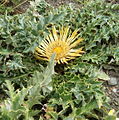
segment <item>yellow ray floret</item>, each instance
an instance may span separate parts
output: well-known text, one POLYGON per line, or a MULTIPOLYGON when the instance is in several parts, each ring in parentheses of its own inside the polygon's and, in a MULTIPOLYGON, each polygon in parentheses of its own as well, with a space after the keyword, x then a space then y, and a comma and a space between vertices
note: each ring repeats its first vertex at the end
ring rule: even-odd
POLYGON ((37 59, 41 59, 44 60, 49 61, 52 55, 53 54, 55 53, 56 54, 55 59, 56 62, 60 64, 61 63, 67 63, 67 61, 68 61, 75 58, 75 57, 80 56, 81 56, 82 53, 84 53, 83 48, 84 47, 82 47, 78 49, 72 49, 74 48, 78 45, 79 45, 82 40, 83 42, 83 39, 81 38, 77 38, 79 37, 78 30, 75 30, 70 36, 69 31, 69 27, 62 27, 58 32, 55 27, 53 27, 51 32, 50 33, 46 38, 47 39, 43 40, 39 46, 35 48, 35 56, 37 59), (58 33, 59 31, 59 35, 58 33))

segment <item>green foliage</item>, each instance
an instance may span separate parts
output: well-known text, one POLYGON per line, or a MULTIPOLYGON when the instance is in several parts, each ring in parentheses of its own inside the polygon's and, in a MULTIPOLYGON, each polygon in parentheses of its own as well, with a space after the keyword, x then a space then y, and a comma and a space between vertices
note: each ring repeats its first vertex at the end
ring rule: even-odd
POLYGON ((47 66, 45 70, 43 67, 43 72, 35 71, 33 77, 33 79, 31 79, 29 84, 35 86, 39 87, 37 89, 38 91, 38 89, 43 92, 44 96, 45 94, 45 93, 53 91, 52 90, 52 74, 54 74, 54 54, 53 57, 52 57, 50 62, 48 66, 47 66))
POLYGON ((15 120, 19 118, 22 114, 23 113, 25 112, 25 115, 29 113, 27 113, 27 108, 25 108, 25 105, 23 106, 25 103, 24 100, 27 94, 29 89, 23 87, 21 91, 17 90, 18 91, 15 91, 13 86, 10 81, 6 81, 6 85, 8 89, 7 94, 8 94, 10 98, 7 99, 1 107, 1 113, 2 111, 1 115, 1 119, 11 120, 15 120))
MULTIPOLYGON (((24 3, 24 1, 22 0, 1 0, 0 3, 0 14, 4 14, 6 10, 10 13, 15 11, 14 10, 15 6, 20 6, 18 5, 24 3)), ((28 1, 29 0, 27 0, 27 1, 28 1)))
MULTIPOLYGON (((77 118, 81 117, 86 119, 85 115, 91 114, 91 112, 95 109, 96 109, 100 108, 105 100, 105 96, 104 95, 101 91, 101 85, 102 83, 98 81, 94 80, 94 79, 87 76, 81 76, 74 74, 67 73, 64 77, 65 81, 63 81, 59 84, 55 86, 54 98, 51 101, 52 104, 57 104, 59 107, 60 105, 62 106, 62 110, 59 113, 59 115, 63 118, 68 117, 67 113, 66 113, 68 109, 66 108, 69 108, 71 113, 69 114, 71 114, 73 118, 71 119, 79 119, 77 118)), ((93 115, 92 116, 93 118, 93 115)))
POLYGON ((53 14, 52 12, 47 15, 40 15, 40 17, 35 17, 33 13, 30 10, 28 13, 20 15, 16 15, 12 16, 7 15, 7 12, 5 15, 1 15, 0 20, 0 32, 1 30, 0 37, 0 46, 1 44, 0 53, 0 62, 1 66, 0 71, 1 71, 0 75, 2 78, 3 79, 4 77, 8 78, 12 76, 16 77, 20 76, 21 73, 27 75, 32 72, 38 68, 39 70, 37 63, 34 63, 35 59, 33 57, 33 53, 35 48, 43 39, 43 38, 47 36, 49 32, 47 31, 51 28, 47 27, 52 24, 56 24, 58 20, 59 22, 65 16, 64 12, 57 13, 53 14), (30 70, 29 68, 30 66, 30 70))
MULTIPOLYGON (((116 115, 109 116, 108 113, 111 108, 108 104, 108 99, 104 93, 102 83, 99 79, 107 80, 110 78, 102 70, 105 64, 119 66, 119 46, 118 42, 119 28, 119 15, 117 12, 119 5, 115 4, 107 3, 102 0, 92 0, 80 1, 80 9, 74 7, 70 4, 69 6, 61 6, 58 8, 53 8, 43 0, 36 0, 31 2, 31 6, 27 12, 23 14, 15 15, 9 15, 7 11, 5 14, 0 16, 0 80, 1 88, 4 83, 7 89, 6 91, 7 97, 6 99, 0 103, 0 120, 41 120, 45 119, 58 120, 58 119, 65 120, 88 120, 92 119, 99 120, 115 119, 116 115), (85 54, 81 57, 77 58, 69 63, 69 65, 55 65, 53 57, 46 68, 42 67, 45 66, 45 62, 40 61, 36 61, 34 57, 34 51, 35 47, 39 45, 42 40, 49 34, 49 31, 54 24, 57 27, 64 25, 69 25, 72 31, 77 28, 79 29, 80 33, 80 37, 84 38, 84 42, 81 43, 81 46, 84 46, 85 54), (53 77, 54 71, 54 65, 57 72, 53 77)), ((4 86, 2 90, 5 90, 4 86)))
POLYGON ((49 9, 52 7, 44 0, 36 0, 34 1, 30 1, 31 7, 32 10, 36 12, 37 11, 39 13, 45 14, 48 8, 49 9))
POLYGON ((82 59, 83 59, 89 62, 90 61, 93 63, 99 64, 106 63, 111 61, 112 60, 107 58, 109 57, 112 58, 114 63, 118 64, 119 63, 118 59, 118 55, 114 56, 114 48, 119 49, 118 45, 119 25, 119 18, 118 20, 119 15, 117 14, 117 10, 114 9, 118 9, 117 6, 119 6, 118 4, 116 5, 114 4, 113 6, 111 3, 107 3, 102 0, 100 2, 99 0, 93 1, 94 0, 87 2, 87 4, 84 4, 83 8, 78 12, 77 18, 76 18, 73 26, 75 26, 79 28, 81 33, 81 36, 85 39, 85 43, 84 43, 86 51, 86 55, 84 55, 82 59))
POLYGON ((83 62, 78 63, 80 64, 72 65, 72 68, 71 66, 69 71, 75 73, 83 74, 84 75, 88 75, 88 76, 96 79, 96 78, 104 80, 109 80, 110 79, 108 75, 104 72, 103 73, 101 66, 100 68, 95 65, 89 63, 83 62))
POLYGON ((34 116, 40 112, 42 110, 33 110, 32 107, 37 104, 37 105, 42 103, 40 103, 42 96, 42 91, 45 96, 46 93, 50 93, 50 92, 52 89, 52 78, 51 78, 54 73, 54 57, 52 57, 51 60, 46 68, 46 69, 42 70, 44 71, 42 72, 35 71, 30 81, 30 84, 27 85, 29 86, 25 88, 24 86, 23 86, 20 91, 19 89, 15 90, 14 85, 8 80, 7 80, 5 85, 7 88, 6 92, 9 97, 2 103, 0 113, 1 111, 0 119, 3 120, 17 120, 21 118, 25 120, 34 120, 33 116, 34 116))

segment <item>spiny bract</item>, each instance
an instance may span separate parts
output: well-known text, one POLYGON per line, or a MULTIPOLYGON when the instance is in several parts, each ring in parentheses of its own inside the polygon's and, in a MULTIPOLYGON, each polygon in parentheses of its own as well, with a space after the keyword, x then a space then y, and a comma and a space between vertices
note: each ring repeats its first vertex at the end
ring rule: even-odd
POLYGON ((82 47, 78 49, 72 49, 75 47, 84 39, 80 38, 77 37, 79 37, 78 30, 76 30, 71 34, 69 34, 69 27, 63 27, 57 32, 56 28, 54 27, 52 27, 52 31, 50 31, 50 34, 46 37, 47 38, 43 40, 39 46, 35 48, 35 56, 37 59, 41 59, 44 60, 49 61, 52 55, 52 54, 56 54, 55 59, 56 62, 60 64, 61 63, 67 63, 67 61, 68 61, 75 58, 77 56, 81 56, 82 52, 83 53, 85 52, 81 49, 84 47, 82 47))

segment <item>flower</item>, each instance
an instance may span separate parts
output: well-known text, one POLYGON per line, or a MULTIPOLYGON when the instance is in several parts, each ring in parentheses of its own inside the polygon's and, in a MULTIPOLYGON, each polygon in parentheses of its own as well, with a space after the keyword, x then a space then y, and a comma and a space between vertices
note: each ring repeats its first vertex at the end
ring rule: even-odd
POLYGON ((60 28, 58 33, 55 27, 53 27, 51 31, 50 30, 50 34, 46 37, 47 38, 43 40, 39 46, 35 48, 35 57, 38 59, 40 59, 44 60, 49 61, 53 53, 54 54, 55 52, 55 61, 60 64, 61 63, 68 63, 66 62, 72 59, 73 59, 78 56, 83 56, 80 54, 84 53, 83 48, 83 47, 76 49, 72 49, 75 47, 84 39, 80 38, 77 37, 79 37, 78 30, 76 30, 71 34, 69 34, 69 27, 62 27, 61 30, 60 28))
POLYGON ((114 115, 115 111, 114 109, 111 109, 108 114, 108 115, 112 116, 110 115, 114 115))

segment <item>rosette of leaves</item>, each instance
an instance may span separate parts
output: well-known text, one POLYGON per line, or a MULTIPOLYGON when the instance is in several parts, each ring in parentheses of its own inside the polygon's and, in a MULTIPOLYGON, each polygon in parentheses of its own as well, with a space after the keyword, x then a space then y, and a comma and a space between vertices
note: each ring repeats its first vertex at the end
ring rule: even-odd
POLYGON ((16 15, 11 16, 6 13, 5 15, 1 15, 0 18, 0 46, 1 44, 0 53, 0 66, 1 66, 0 70, 1 82, 4 82, 5 79, 11 77, 13 78, 14 76, 14 82, 18 77, 18 79, 27 80, 29 74, 33 73, 35 70, 39 70, 39 66, 38 65, 35 61, 33 54, 34 50, 34 48, 40 44, 40 43, 44 38, 46 36, 49 34, 48 30, 50 29, 49 25, 55 24, 58 22, 56 21, 61 21, 64 17, 65 16, 64 11, 59 11, 61 12, 53 13, 52 11, 48 14, 38 16, 40 17, 34 16, 33 11, 30 10, 24 14, 16 15))

